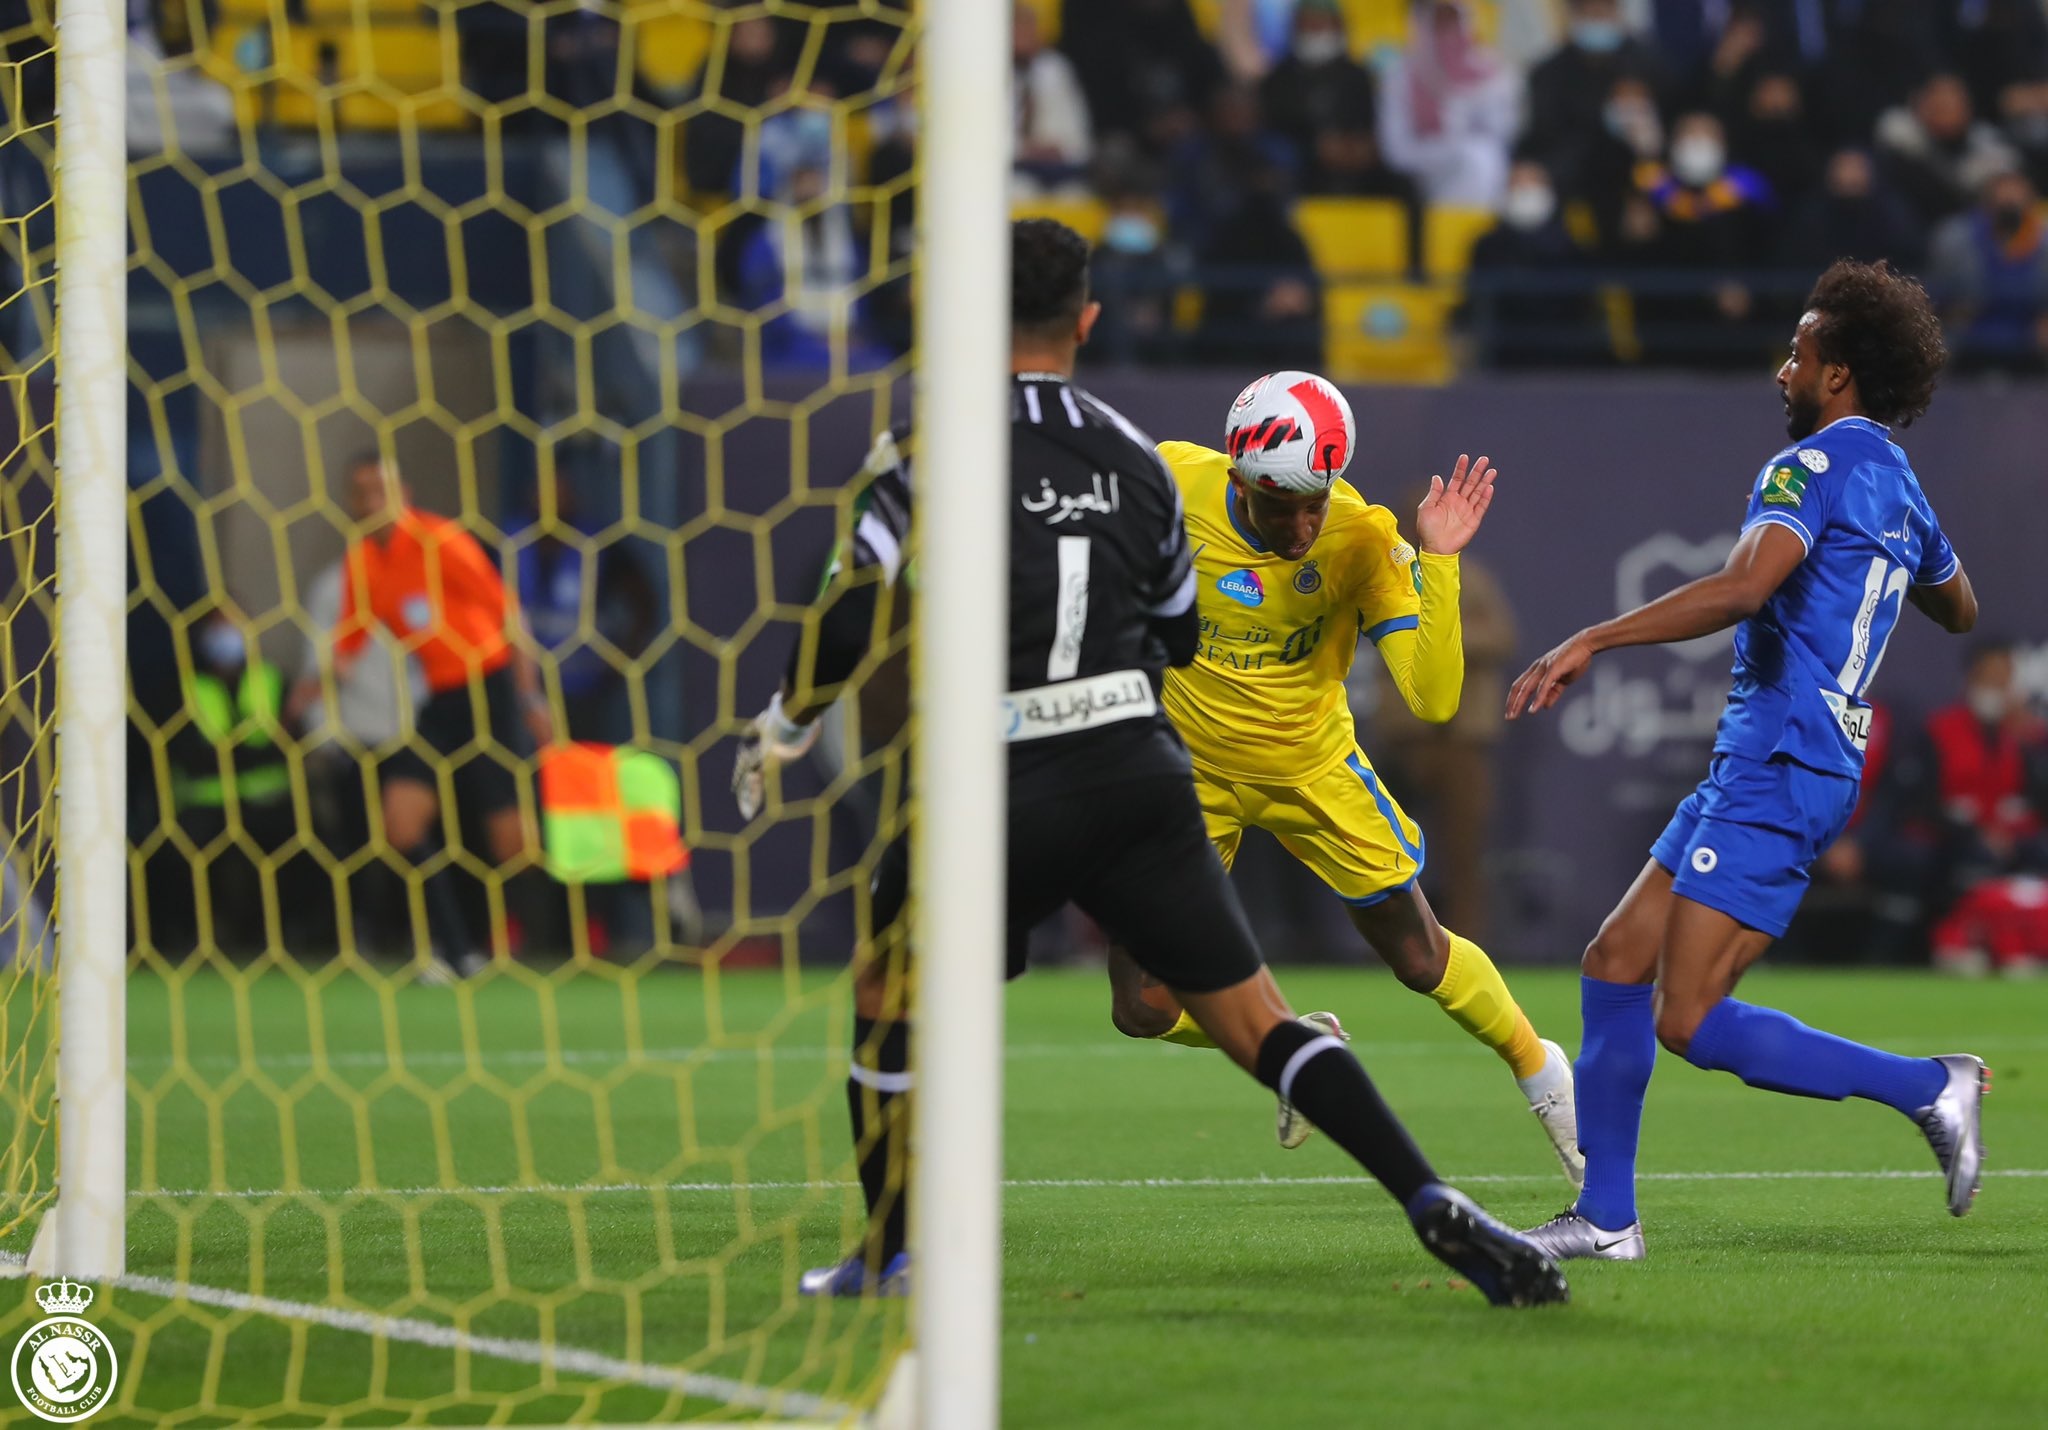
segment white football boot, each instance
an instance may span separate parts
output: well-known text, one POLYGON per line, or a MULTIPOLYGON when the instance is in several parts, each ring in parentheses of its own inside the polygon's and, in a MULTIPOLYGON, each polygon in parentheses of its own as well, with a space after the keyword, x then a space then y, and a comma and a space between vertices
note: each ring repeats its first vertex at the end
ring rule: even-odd
POLYGON ((1550 1141, 1575 1192, 1583 1187, 1586 1163, 1578 1145, 1573 1071, 1571 1062, 1560 1045, 1545 1038, 1542 1043, 1547 1055, 1543 1067, 1528 1077, 1516 1081, 1550 1141))
POLYGON ((1547 1222, 1523 1232, 1522 1236, 1540 1248, 1554 1260, 1587 1259, 1622 1261, 1641 1261, 1646 1254, 1642 1226, 1639 1220, 1624 1228, 1614 1231, 1604 1230, 1573 1210, 1568 1209, 1547 1222))
MULTIPOLYGON (((1301 1115, 1290 1101, 1283 1097, 1278 1100, 1276 1131, 1279 1144, 1285 1150, 1295 1150, 1308 1140, 1314 1128, 1305 1116, 1301 1115)), ((1318 1034, 1331 1035, 1347 1043, 1352 1040, 1333 1012, 1318 1011, 1300 1016, 1296 1021, 1318 1034)))
POLYGON ((1947 1070, 1947 1083, 1934 1102, 1912 1114, 1936 1154, 1947 1181, 1947 1205, 1952 1217, 1966 1216, 1981 1183, 1983 1152, 1981 1133, 1981 1101, 1989 1089, 1990 1073, 1982 1061, 1972 1055, 1944 1055, 1934 1059, 1947 1070))

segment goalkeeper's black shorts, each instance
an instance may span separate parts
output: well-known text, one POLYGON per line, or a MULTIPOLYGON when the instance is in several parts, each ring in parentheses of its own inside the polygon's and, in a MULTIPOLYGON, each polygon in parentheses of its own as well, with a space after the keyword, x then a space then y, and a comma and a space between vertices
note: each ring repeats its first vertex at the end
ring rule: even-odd
MULTIPOLYGON (((1178 771, 1112 783, 1047 787, 1042 780, 1011 783, 1008 824, 1008 900, 1006 976, 1013 979, 1024 973, 1031 928, 1070 902, 1090 916, 1150 974, 1172 989, 1200 993, 1225 989, 1257 973, 1263 961, 1250 925, 1207 832, 1189 775, 1178 771)), ((872 928, 883 930, 903 915, 908 887, 909 842, 899 837, 881 855, 873 882, 872 928)))
POLYGON ((1011 783, 1008 862, 1008 972, 1013 978, 1023 971, 1025 945, 1031 928, 1070 901, 1087 914, 1146 971, 1173 990, 1205 994, 1232 986, 1258 973, 1263 960, 1250 924, 1207 833, 1191 779, 1184 771, 1083 786, 1011 783))

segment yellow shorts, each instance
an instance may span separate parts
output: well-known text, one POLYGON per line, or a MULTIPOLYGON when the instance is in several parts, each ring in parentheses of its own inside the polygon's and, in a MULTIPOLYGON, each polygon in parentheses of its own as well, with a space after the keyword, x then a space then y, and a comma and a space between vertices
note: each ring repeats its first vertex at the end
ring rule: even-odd
POLYGON ((1209 835, 1226 867, 1232 865, 1246 827, 1264 828, 1351 906, 1371 906, 1412 885, 1426 860, 1424 835, 1384 788, 1361 752, 1355 749, 1348 758, 1305 786, 1235 783, 1195 767, 1195 784, 1209 835))

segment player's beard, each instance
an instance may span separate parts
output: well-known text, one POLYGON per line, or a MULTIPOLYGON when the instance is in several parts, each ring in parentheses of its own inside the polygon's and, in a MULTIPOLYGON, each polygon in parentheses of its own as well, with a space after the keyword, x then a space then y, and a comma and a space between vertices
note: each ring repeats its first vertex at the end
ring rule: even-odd
POLYGON ((1788 392, 1785 397, 1788 436, 1795 442, 1804 440, 1818 429, 1822 406, 1817 402, 1802 399, 1788 392))

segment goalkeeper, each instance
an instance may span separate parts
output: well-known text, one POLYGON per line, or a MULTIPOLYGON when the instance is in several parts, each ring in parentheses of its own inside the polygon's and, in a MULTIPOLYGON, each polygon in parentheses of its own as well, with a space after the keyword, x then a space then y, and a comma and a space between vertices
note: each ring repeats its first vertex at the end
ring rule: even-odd
MULTIPOLYGON (((886 659, 887 637, 908 623, 908 603, 897 583, 910 533, 910 486, 902 445, 908 432, 901 429, 880 433, 855 479, 854 525, 848 540, 827 567, 821 612, 792 653, 783 684, 744 737, 733 780, 741 815, 750 820, 763 808, 765 768, 801 758, 816 744, 823 712, 858 673, 863 696, 889 685, 882 703, 907 711, 906 662, 886 659)), ((901 796, 884 801, 877 837, 886 843, 877 865, 855 967, 853 1059, 847 1086, 853 1138, 868 1217, 868 1245, 846 1266, 887 1268, 901 1257, 907 1242, 908 1041, 907 930, 902 916, 907 895, 908 855, 901 796)), ((856 1272, 839 1279, 861 1284, 829 1285, 806 1275, 805 1293, 857 1291, 866 1280, 856 1272)), ((886 781, 893 791, 903 789, 900 777, 886 781)))

